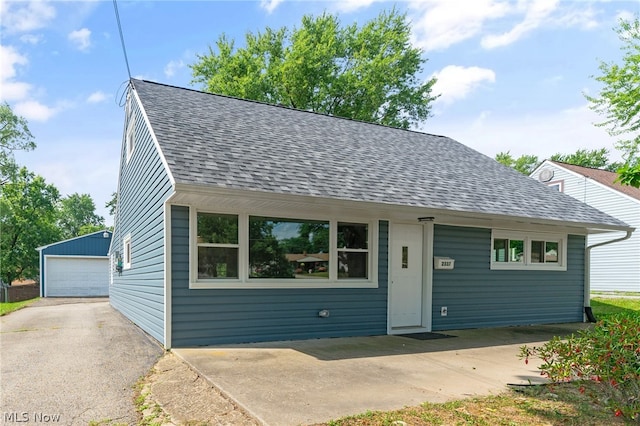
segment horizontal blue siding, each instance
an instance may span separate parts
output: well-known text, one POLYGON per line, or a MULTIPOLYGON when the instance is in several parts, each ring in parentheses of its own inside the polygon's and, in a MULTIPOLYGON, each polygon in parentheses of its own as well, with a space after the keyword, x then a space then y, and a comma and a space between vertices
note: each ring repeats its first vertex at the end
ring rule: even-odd
POLYGON ((121 160, 119 197, 115 223, 114 240, 111 251, 113 256, 116 252, 123 254, 123 240, 127 235, 131 234, 132 256, 132 267, 123 271, 121 276, 113 271, 113 284, 110 288, 110 300, 112 305, 140 327, 160 342, 164 344, 164 226, 164 203, 172 192, 172 185, 139 107, 134 102, 133 109, 135 116, 135 148, 128 163, 124 148, 121 160))
POLYGON ((522 271, 490 270, 491 230, 436 225, 434 232, 434 255, 455 258, 455 270, 433 270, 433 330, 440 330, 552 323, 581 322, 583 318, 584 260, 585 237, 569 234, 567 271, 522 271), (447 306, 448 314, 445 318, 439 314, 442 306, 447 306))
POLYGON ((388 222, 379 222, 379 258, 378 271, 379 287, 374 289, 199 289, 189 289, 189 211, 187 207, 172 206, 172 347, 179 347, 219 344, 334 337, 375 335, 386 334, 387 329, 388 235, 388 222), (330 309, 330 318, 318 318, 318 312, 323 309, 330 309))

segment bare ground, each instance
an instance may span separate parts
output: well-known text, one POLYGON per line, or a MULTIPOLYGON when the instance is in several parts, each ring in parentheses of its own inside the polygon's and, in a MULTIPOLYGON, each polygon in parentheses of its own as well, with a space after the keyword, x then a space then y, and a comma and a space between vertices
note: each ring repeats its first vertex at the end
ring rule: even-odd
POLYGON ((139 392, 138 404, 142 409, 142 417, 141 424, 161 424, 166 426, 177 425, 202 425, 257 426, 261 424, 204 378, 200 376, 178 357, 169 352, 161 357, 147 376, 142 380, 139 392))

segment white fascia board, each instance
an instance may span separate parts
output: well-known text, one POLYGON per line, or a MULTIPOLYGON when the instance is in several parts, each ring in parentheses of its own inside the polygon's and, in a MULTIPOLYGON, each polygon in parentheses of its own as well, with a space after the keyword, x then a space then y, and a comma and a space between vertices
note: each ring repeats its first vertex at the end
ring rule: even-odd
POLYGON ((418 217, 433 216, 435 224, 489 228, 542 230, 548 232, 556 232, 563 230, 569 233, 578 234, 634 230, 629 226, 622 226, 585 222, 573 222, 540 218, 514 216, 410 206, 362 201, 344 200, 300 195, 282 194, 253 190, 243 190, 200 185, 182 184, 178 183, 175 187, 176 193, 173 199, 173 203, 195 206, 204 205, 208 202, 222 213, 233 213, 255 206, 262 210, 283 211, 285 208, 293 212, 297 210, 310 210, 316 213, 329 212, 339 212, 338 215, 350 215, 350 211, 357 212, 357 216, 362 216, 386 220, 413 220, 418 221, 418 217))

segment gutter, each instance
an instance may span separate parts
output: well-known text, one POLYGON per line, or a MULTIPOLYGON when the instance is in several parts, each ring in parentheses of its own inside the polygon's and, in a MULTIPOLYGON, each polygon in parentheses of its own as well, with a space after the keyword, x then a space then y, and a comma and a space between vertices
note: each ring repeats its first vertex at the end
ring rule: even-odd
POLYGON ((589 322, 593 323, 597 321, 591 310, 590 301, 590 255, 593 248, 627 240, 632 236, 634 229, 628 229, 625 236, 608 241, 606 241, 594 244, 585 248, 584 291, 584 312, 589 322))

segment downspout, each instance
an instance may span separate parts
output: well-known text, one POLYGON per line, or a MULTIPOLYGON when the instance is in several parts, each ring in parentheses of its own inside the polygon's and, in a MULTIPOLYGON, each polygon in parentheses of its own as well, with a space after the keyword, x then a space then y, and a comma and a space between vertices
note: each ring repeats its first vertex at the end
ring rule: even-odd
POLYGON ((626 230, 626 236, 615 239, 594 244, 586 247, 585 252, 584 289, 584 312, 589 322, 597 322, 590 305, 590 255, 593 248, 627 240, 632 236, 633 230, 626 230))

